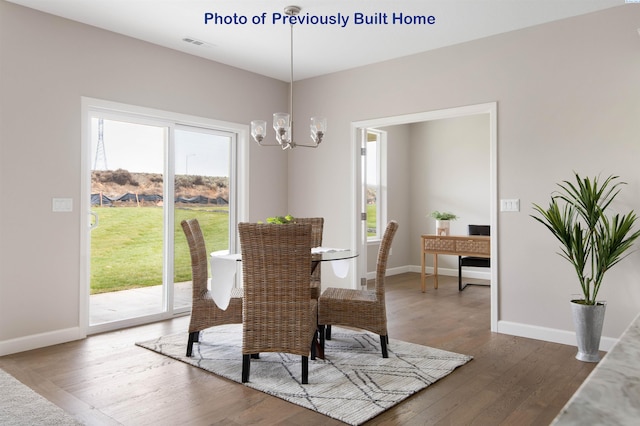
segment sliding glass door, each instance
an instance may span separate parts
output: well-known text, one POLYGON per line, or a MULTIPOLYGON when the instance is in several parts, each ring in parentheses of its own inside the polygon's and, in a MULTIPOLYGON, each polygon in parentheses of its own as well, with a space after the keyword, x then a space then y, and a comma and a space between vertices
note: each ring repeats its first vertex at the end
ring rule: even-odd
POLYGON ((93 163, 91 170, 91 209, 96 221, 91 232, 90 261, 90 326, 162 313, 164 309, 163 268, 164 235, 165 151, 168 140, 169 128, 164 126, 144 124, 128 119, 109 119, 95 115, 91 118, 93 163))
POLYGON ((84 159, 91 163, 88 172, 91 219, 88 234, 88 332, 99 332, 162 319, 189 312, 191 303, 191 265, 188 247, 180 223, 185 218, 198 218, 204 233, 208 251, 230 250, 234 240, 236 222, 235 171, 237 138, 235 133, 211 127, 190 126, 162 118, 154 118, 97 109, 88 113, 90 155, 84 159))
POLYGON ((189 248, 180 223, 184 219, 197 218, 205 236, 205 243, 209 251, 229 251, 232 210, 233 201, 230 189, 231 175, 231 152, 235 135, 224 132, 184 127, 180 126, 175 129, 174 180, 174 289, 174 309, 189 308, 191 301, 191 268, 189 248))

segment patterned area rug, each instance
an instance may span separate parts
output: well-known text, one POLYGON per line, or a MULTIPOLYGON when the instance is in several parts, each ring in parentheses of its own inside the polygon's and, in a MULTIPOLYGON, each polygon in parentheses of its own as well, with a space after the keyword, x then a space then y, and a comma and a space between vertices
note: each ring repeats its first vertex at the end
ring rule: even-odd
POLYGON ((36 425, 59 426, 73 426, 81 424, 59 407, 55 405, 4 371, 0 369, 0 425, 5 426, 32 426, 36 425))
MULTIPOLYGON (((301 374, 300 357, 278 353, 260 353, 260 359, 251 360, 250 380, 247 386, 326 415, 352 425, 358 425, 372 418, 449 374, 456 368, 470 361, 472 357, 397 340, 390 339, 388 359, 382 359, 378 336, 368 333, 359 332, 333 327, 331 340, 326 342, 325 360, 309 360, 309 385, 300 384, 301 374)), ((242 326, 238 324, 215 327, 203 332, 199 344, 194 344, 194 357, 185 358, 187 332, 138 343, 137 345, 190 364, 237 382, 241 381, 241 364, 242 326)))

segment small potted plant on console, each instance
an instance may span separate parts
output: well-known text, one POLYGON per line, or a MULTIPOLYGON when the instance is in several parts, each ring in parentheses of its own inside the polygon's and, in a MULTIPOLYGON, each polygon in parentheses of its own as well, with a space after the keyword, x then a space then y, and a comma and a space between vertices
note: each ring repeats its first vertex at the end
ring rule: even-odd
POLYGON ((458 218, 455 214, 448 212, 433 211, 430 216, 436 220, 436 234, 440 236, 448 236, 450 228, 450 221, 458 219, 458 218))

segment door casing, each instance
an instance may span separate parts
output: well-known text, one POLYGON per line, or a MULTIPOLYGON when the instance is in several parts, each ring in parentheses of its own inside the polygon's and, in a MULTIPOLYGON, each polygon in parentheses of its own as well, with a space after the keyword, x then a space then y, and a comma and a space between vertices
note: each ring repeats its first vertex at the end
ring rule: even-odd
MULTIPOLYGON (((362 185, 360 165, 360 155, 361 137, 363 129, 389 126, 461 117, 479 114, 489 114, 490 183, 491 258, 492 262, 491 275, 491 331, 498 332, 499 292, 498 272, 499 268, 498 247, 499 236, 498 219, 497 154, 497 102, 486 103, 389 117, 351 122, 351 136, 353 157, 352 184, 353 191, 352 198, 352 217, 354 221, 352 226, 351 245, 355 247, 361 247, 363 238, 362 234, 361 213, 362 185)), ((366 256, 358 258, 358 270, 366 272, 366 263, 363 267, 362 262, 366 262, 366 256)))

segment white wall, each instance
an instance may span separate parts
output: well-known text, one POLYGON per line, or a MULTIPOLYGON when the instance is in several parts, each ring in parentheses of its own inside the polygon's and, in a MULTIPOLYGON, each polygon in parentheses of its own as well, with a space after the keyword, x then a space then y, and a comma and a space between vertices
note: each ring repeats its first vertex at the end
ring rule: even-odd
MULTIPOLYGON (((623 5, 611 9, 390 61, 302 81, 296 84, 297 117, 321 113, 328 117, 329 128, 321 149, 314 153, 294 152, 289 159, 289 208, 322 205, 322 200, 333 199, 335 205, 349 205, 351 190, 349 186, 352 159, 350 126, 352 122, 496 101, 498 105, 498 198, 520 198, 521 212, 499 214, 499 318, 501 330, 552 339, 560 338, 573 330, 569 306, 570 295, 580 290, 571 267, 556 254, 558 247, 551 235, 530 218, 532 202, 545 203, 559 180, 571 178, 573 169, 587 175, 618 173, 628 184, 620 198, 619 208, 640 210, 640 175, 637 164, 640 152, 640 95, 640 41, 637 34, 640 12, 638 5, 623 5), (327 164, 331 164, 329 177, 320 181, 316 177, 326 175, 327 164)), ((609 305, 602 335, 617 338, 640 310, 640 252, 636 252, 608 274, 600 295, 609 305)), ((328 239, 348 244, 353 220, 346 210, 333 211, 325 206, 328 239)), ((416 288, 416 297, 429 297, 422 294, 416 288)))
MULTIPOLYGON (((25 8, 0 0, 0 201, 0 355, 8 351, 70 339, 78 335, 79 317, 80 207, 81 185, 81 97, 85 96, 248 125, 251 119, 271 117, 272 111, 287 108, 287 84, 278 81, 25 8), (68 197, 73 199, 74 211, 70 213, 51 213, 52 197, 68 197)), ((287 183, 286 156, 278 149, 259 148, 254 142, 250 144, 250 220, 259 220, 287 208, 287 183)))

